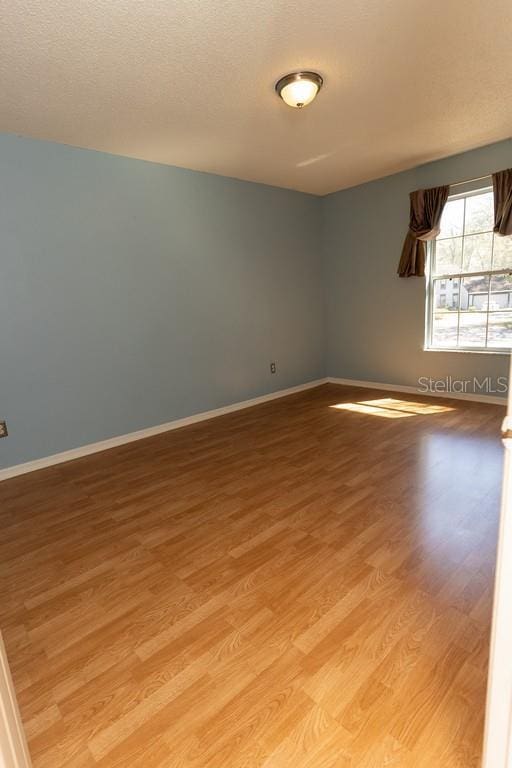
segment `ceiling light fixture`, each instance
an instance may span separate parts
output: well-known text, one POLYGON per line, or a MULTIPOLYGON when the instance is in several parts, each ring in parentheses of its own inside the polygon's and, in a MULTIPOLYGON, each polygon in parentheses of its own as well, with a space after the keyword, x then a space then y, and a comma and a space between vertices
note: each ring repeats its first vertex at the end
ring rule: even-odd
POLYGON ((320 90, 323 84, 323 79, 318 73, 307 71, 300 71, 298 72, 290 73, 279 79, 275 86, 276 92, 283 100, 288 105, 295 108, 301 108, 312 102, 320 90))

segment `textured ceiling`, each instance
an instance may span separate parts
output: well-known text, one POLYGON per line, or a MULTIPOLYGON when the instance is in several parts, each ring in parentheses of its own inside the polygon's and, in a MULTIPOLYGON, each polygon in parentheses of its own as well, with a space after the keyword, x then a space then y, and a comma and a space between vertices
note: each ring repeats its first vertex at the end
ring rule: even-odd
POLYGON ((0 0, 0 130, 98 150, 323 194, 512 135, 512 0, 289 0, 0 0), (316 69, 325 77, 325 86, 316 101, 303 111, 287 108, 273 92, 274 81, 286 72, 300 68, 316 69))

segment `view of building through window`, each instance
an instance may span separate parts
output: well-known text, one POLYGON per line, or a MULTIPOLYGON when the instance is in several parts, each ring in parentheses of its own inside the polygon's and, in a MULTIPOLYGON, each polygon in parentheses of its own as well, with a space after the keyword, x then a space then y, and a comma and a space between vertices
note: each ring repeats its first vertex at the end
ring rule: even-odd
POLYGON ((440 233, 430 248, 430 263, 428 291, 427 347, 434 348, 509 350, 512 346, 512 237, 493 234, 493 190, 486 189, 449 198, 443 213, 440 233))

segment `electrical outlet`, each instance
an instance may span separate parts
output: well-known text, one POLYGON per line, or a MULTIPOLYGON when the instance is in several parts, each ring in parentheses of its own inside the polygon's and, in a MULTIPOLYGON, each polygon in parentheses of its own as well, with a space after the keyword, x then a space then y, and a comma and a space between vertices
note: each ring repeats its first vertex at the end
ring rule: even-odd
POLYGON ((0 438, 9 436, 8 435, 6 421, 0 421, 0 438))
POLYGON ((277 370, 275 362, 271 362, 270 365, 270 370, 271 374, 276 374, 276 370, 277 370))

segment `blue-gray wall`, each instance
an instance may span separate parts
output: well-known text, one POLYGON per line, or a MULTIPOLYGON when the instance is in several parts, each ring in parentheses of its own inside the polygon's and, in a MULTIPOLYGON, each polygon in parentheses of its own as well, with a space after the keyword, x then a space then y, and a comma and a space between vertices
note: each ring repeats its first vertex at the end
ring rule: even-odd
POLYGON ((413 189, 462 180, 512 166, 512 141, 503 142, 321 198, 210 175, 0 134, 0 418, 7 419, 10 437, 0 441, 0 468, 30 460, 319 378, 325 375, 416 386, 419 377, 471 379, 507 375, 509 359, 502 355, 423 352, 425 280, 397 278, 396 268, 408 220, 408 193, 413 189), (269 374, 270 360, 277 360, 278 375, 269 374))
POLYGON ((0 467, 5 467, 312 380, 324 375, 324 313, 319 234, 320 199, 299 193, 2 134, 0 142, 0 416, 8 421, 10 436, 0 441, 0 467), (278 375, 270 376, 269 361, 277 360, 278 375))
POLYGON ((327 196, 323 200, 323 235, 325 291, 327 318, 327 371, 329 376, 416 386, 420 377, 466 379, 508 376, 508 355, 423 351, 425 315, 425 280, 420 278, 399 279, 396 270, 408 224, 409 192, 416 189, 462 181, 512 166, 512 141, 508 140, 327 196))

